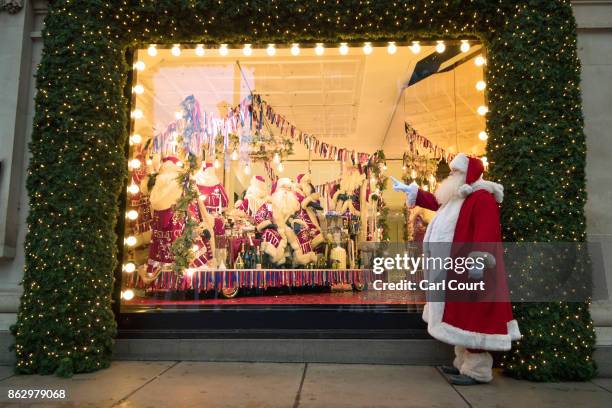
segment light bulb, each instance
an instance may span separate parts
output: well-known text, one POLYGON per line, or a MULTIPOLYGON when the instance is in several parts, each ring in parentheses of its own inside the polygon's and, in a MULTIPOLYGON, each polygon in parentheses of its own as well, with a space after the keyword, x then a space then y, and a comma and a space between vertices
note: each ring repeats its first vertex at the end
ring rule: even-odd
POLYGON ((137 243, 137 238, 134 236, 128 236, 125 240, 126 245, 129 246, 135 246, 137 243))
POLYGON ((149 166, 151 166, 153 164, 153 160, 149 158, 149 159, 146 160, 146 164, 149 166))
POLYGON ((387 169, 387 165, 385 164, 383 164, 382 169, 384 171, 388 170, 387 169))
POLYGON ((474 61, 476 66, 481 66, 485 64, 485 58, 480 55, 476 57, 474 61))
POLYGON ((341 43, 340 47, 339 48, 339 53, 342 55, 347 55, 349 51, 349 47, 348 47, 347 43, 341 43))
POLYGON ((156 56, 158 52, 155 44, 150 44, 147 50, 148 55, 152 57, 154 57, 156 56))
POLYGON ((393 41, 391 42, 389 42, 387 48, 387 52, 390 54, 395 54, 397 51, 397 47, 395 42, 393 41))
POLYGON ((371 42, 366 42, 363 47, 363 51, 365 55, 369 55, 373 52, 373 48, 371 44, 371 42))
POLYGON ((246 56, 251 56, 253 52, 253 50, 251 46, 251 44, 245 44, 243 50, 243 54, 246 56))
POLYGON ((238 158, 238 154, 237 150, 233 150, 232 154, 231 155, 231 160, 236 161, 238 158))
POLYGON ((413 54, 419 54, 421 50, 421 46, 419 42, 420 41, 412 41, 412 46, 411 44, 410 48, 413 54))
POLYGON ((185 273, 187 276, 192 277, 195 272, 196 271, 192 268, 187 268, 185 271, 185 273))
POLYGON ((137 211, 132 209, 133 210, 129 210, 126 214, 126 217, 130 220, 136 220, 138 217, 138 213, 137 211))
POLYGON ((278 152, 277 152, 274 154, 273 161, 275 164, 279 164, 281 161, 281 160, 280 156, 278 152))
POLYGON ((136 267, 136 265, 132 262, 128 262, 123 266, 123 270, 127 273, 131 273, 135 271, 136 267))
POLYGON ((290 51, 293 56, 296 56, 300 54, 300 50, 299 45, 300 44, 294 43, 291 48, 290 51))
POLYGON ((182 161, 178 161, 176 164, 177 166, 181 168, 183 167, 183 163, 182 161))
POLYGON ((476 83, 476 89, 479 91, 483 91, 486 87, 486 83, 483 81, 481 80, 476 83))
POLYGON ((138 94, 143 94, 144 92, 144 87, 141 85, 139 84, 133 87, 133 93, 138 94))
POLYGON ((228 45, 226 44, 221 44, 219 50, 219 54, 222 56, 227 56, 229 51, 228 49, 228 45))
POLYGON ((140 190, 138 185, 136 184, 130 184, 128 187, 128 192, 133 195, 139 193, 140 190))
POLYGON ((274 56, 276 53, 276 49, 274 44, 268 44, 266 51, 268 56, 274 56))
POLYGON ((132 66, 134 66, 134 70, 135 69, 138 71, 143 71, 146 67, 145 63, 142 61, 138 61, 132 66))
POLYGON ((435 48, 437 53, 443 53, 446 49, 446 47, 443 41, 442 40, 438 40, 435 48))
POLYGON ((193 251, 191 252, 196 252, 200 249, 198 245, 196 244, 194 244, 191 249, 193 251))
POLYGON ((411 172, 411 177, 414 181, 417 178, 417 174, 416 170, 412 169, 411 172))
POLYGON ((484 166, 485 164, 485 166, 488 165, 488 160, 486 156, 482 156, 480 159, 484 166))
POLYGON ((244 171, 245 175, 250 175, 251 173, 251 169, 248 163, 245 166, 244 171))
POLYGON ((180 46, 177 44, 175 44, 171 49, 171 53, 172 55, 177 57, 180 56, 181 52, 180 46))
POLYGON ((488 139, 488 135, 486 131, 483 131, 479 132, 478 136, 480 140, 484 141, 488 139))
POLYGON ((177 111, 176 111, 174 115, 175 117, 175 119, 179 120, 183 118, 183 112, 177 111))
POLYGON ((205 50, 203 46, 203 45, 199 44, 201 45, 197 45, 197 47, 195 49, 195 54, 200 57, 205 55, 205 50))
POLYGON ((461 43, 460 48, 461 52, 466 53, 470 50, 470 45, 468 41, 466 40, 461 40, 461 43))
POLYGON ((320 56, 324 54, 324 47, 322 43, 317 43, 315 47, 314 51, 316 55, 320 56))
POLYGON ((408 170, 407 169, 407 168, 404 164, 402 167, 403 172, 404 171, 408 170))
POLYGON ((137 169, 141 167, 141 163, 140 160, 135 158, 136 159, 132 159, 129 163, 129 166, 134 169, 137 169))
POLYGON ((134 144, 138 144, 142 142, 142 138, 140 134, 134 134, 130 137, 130 141, 134 144))
POLYGON ((486 115, 488 111, 488 108, 486 106, 482 105, 477 108, 477 113, 482 116, 486 115))
POLYGON ((124 300, 129 301, 133 299, 134 298, 134 294, 133 290, 129 289, 128 289, 121 293, 124 300))
POLYGON ((220 167, 220 163, 218 159, 215 159, 213 165, 215 169, 221 168, 220 167))
POLYGON ((131 112, 131 116, 135 119, 141 119, 143 117, 143 113, 142 110, 138 109, 136 109, 131 112))
POLYGON ((424 191, 429 191, 429 186, 427 185, 423 185, 422 188, 424 191))
POLYGON ((282 162, 278 164, 277 169, 278 172, 281 173, 284 171, 284 167, 282 163, 282 162))

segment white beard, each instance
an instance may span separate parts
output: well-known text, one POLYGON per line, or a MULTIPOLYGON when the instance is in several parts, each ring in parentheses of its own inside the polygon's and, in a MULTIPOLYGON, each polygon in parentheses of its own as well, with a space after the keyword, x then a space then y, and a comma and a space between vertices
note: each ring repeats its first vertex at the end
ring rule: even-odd
POLYGON ((466 183, 466 178, 465 173, 457 172, 457 173, 450 175, 442 181, 438 187, 435 192, 435 196, 438 202, 443 205, 455 198, 460 197, 459 188, 466 183))
POLYGON ((248 208, 251 213, 255 214, 257 211, 264 203, 266 201, 267 195, 265 191, 256 186, 249 186, 245 194, 245 199, 249 200, 248 201, 248 208))
POLYGON ((354 190, 361 186, 362 183, 365 178, 364 174, 360 174, 357 170, 352 170, 347 174, 343 176, 340 182, 340 190, 347 193, 351 194, 354 190))
POLYGON ((280 189, 273 193, 271 197, 271 201, 273 210, 274 217, 281 220, 285 221, 292 215, 300 209, 300 204, 295 194, 291 191, 280 189))
POLYGON ((197 184, 208 187, 214 186, 220 184, 220 180, 216 175, 214 167, 210 167, 202 171, 203 170, 199 170, 194 176, 197 184))

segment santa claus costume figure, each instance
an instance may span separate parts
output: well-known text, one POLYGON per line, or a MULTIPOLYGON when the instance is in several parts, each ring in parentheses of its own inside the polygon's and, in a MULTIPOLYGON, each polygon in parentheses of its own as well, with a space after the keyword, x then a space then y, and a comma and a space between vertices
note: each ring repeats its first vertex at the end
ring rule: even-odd
MULTIPOLYGON (((174 261, 174 256, 172 252, 172 244, 182 234, 185 224, 184 218, 175 212, 175 205, 183 194, 183 190, 178 180, 180 173, 179 161, 174 155, 163 159, 160 169, 150 193, 150 201, 153 214, 152 227, 152 236, 146 269, 139 270, 140 277, 146 284, 151 283, 158 275, 162 269, 169 269, 174 261)), ((212 260, 211 230, 210 226, 206 226, 204 216, 201 211, 206 209, 196 203, 191 203, 189 207, 190 214, 199 222, 203 224, 204 232, 202 236, 197 238, 195 244, 198 248, 194 255, 191 266, 195 268, 203 266, 212 260)))
MULTIPOLYGON (((301 209, 300 203, 298 196, 294 190, 294 183, 288 178, 281 178, 277 180, 276 189, 271 196, 272 209, 275 224, 278 226, 279 231, 287 240, 293 251, 293 258, 296 264, 300 265, 304 265, 315 262, 318 258, 309 246, 301 247, 297 234, 304 229, 308 228, 307 223, 298 218, 298 214, 301 209)), ((305 242, 309 241, 309 237, 305 237, 305 242)))
POLYGON ((265 180, 262 176, 257 175, 251 178, 249 186, 246 191, 243 199, 236 202, 235 208, 244 214, 248 218, 252 221, 255 214, 268 199, 269 195, 265 180))
POLYGON ((355 217, 359 217, 359 231, 356 242, 360 242, 368 240, 367 236, 368 230, 368 207, 370 206, 368 202, 370 193, 369 188, 369 184, 366 180, 366 176, 360 172, 358 168, 354 166, 347 166, 344 170, 339 184, 332 195, 331 209, 340 215, 342 215, 348 226, 354 221, 355 217))
POLYGON ((348 166, 344 171, 337 189, 332 196, 332 207, 337 214, 352 215, 360 215, 361 203, 361 192, 365 179, 365 175, 360 173, 356 167, 348 166))
MULTIPOLYGON (((301 221, 296 234, 298 243, 300 248, 300 254, 306 254, 314 251, 320 245, 324 242, 324 239, 316 212, 324 210, 319 203, 320 194, 315 191, 311 183, 310 175, 304 174, 297 175, 297 187, 295 193, 300 206, 296 219, 301 221)), ((307 257, 302 256, 296 257, 296 261, 303 261, 307 258, 312 259, 311 254, 307 257)))
POLYGON ((194 176, 197 186, 209 214, 215 216, 215 224, 214 229, 215 235, 221 236, 224 235, 225 229, 222 213, 227 207, 229 201, 224 187, 216 175, 213 164, 206 162, 203 166, 194 176))
POLYGON ((511 349, 511 341, 521 338, 517 322, 513 318, 503 261, 499 207, 503 197, 503 187, 496 183, 482 179, 484 168, 480 159, 459 154, 450 163, 451 173, 439 186, 434 194, 422 190, 414 183, 408 186, 392 177, 394 190, 406 192, 408 207, 416 205, 437 212, 427 228, 423 243, 424 257, 435 258, 457 257, 456 249, 468 246, 473 249, 484 248, 495 248, 484 252, 471 252, 467 255, 472 258, 482 257, 485 261, 467 268, 467 273, 461 273, 457 268, 446 270, 435 265, 425 270, 428 281, 455 279, 460 282, 483 281, 487 290, 481 293, 475 291, 470 294, 470 301, 453 301, 457 297, 448 290, 443 295, 444 301, 431 301, 427 303, 423 312, 423 318, 428 324, 428 332, 436 339, 455 346, 455 359, 452 367, 442 367, 453 384, 466 385, 491 382, 493 359, 489 351, 502 351, 511 349), (495 301, 490 300, 491 289, 495 294, 495 301))
MULTIPOLYGON (((285 263, 285 251, 287 244, 287 238, 285 232, 285 225, 282 219, 282 211, 276 208, 276 215, 274 212, 275 208, 271 202, 271 197, 268 197, 258 209, 253 216, 257 231, 261 234, 261 248, 263 252, 269 256, 272 263, 279 265, 285 263)), ((275 187, 273 187, 272 194, 276 194, 275 187)))

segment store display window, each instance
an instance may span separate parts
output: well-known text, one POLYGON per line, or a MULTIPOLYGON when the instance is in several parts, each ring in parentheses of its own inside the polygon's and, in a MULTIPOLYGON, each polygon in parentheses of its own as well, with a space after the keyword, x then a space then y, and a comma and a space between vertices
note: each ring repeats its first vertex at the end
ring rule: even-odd
POLYGON ((480 157, 486 167, 486 105, 484 74, 487 53, 478 42, 465 40, 402 43, 250 45, 152 45, 135 51, 132 88, 131 123, 121 275, 121 311, 218 305, 230 307, 241 305, 407 305, 417 311, 424 302, 424 294, 416 291, 380 291, 372 289, 375 279, 391 282, 420 277, 401 272, 378 275, 371 269, 371 258, 388 243, 417 252, 432 213, 406 208, 405 195, 391 190, 389 175, 431 190, 448 174, 448 163, 459 151, 480 157))

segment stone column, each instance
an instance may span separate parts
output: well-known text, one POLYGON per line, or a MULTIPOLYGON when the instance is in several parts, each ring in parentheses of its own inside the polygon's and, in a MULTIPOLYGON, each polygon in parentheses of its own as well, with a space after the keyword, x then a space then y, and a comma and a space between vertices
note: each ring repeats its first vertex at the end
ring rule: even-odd
POLYGON ((11 359, 12 355, 7 348, 13 342, 7 330, 15 319, 21 293, 20 282, 23 276, 24 256, 23 244, 25 236, 27 211, 28 207, 25 179, 27 170, 27 144, 30 139, 34 106, 33 98, 35 93, 34 72, 42 51, 42 43, 40 32, 47 6, 47 1, 17 1, 0 0, 0 146, 0 229, 0 363, 11 359))
POLYGON ((612 82, 612 1, 574 1, 572 3, 578 26, 578 51, 582 66, 581 84, 585 122, 585 131, 587 143, 587 163, 586 170, 588 199, 586 209, 588 241, 601 243, 605 270, 608 296, 607 300, 600 299, 593 302, 591 311, 597 334, 597 350, 595 355, 601 375, 612 375, 612 210, 612 182, 610 161, 612 157, 612 140, 609 133, 612 128, 612 118, 610 111, 612 104, 612 93, 610 89, 612 82))

